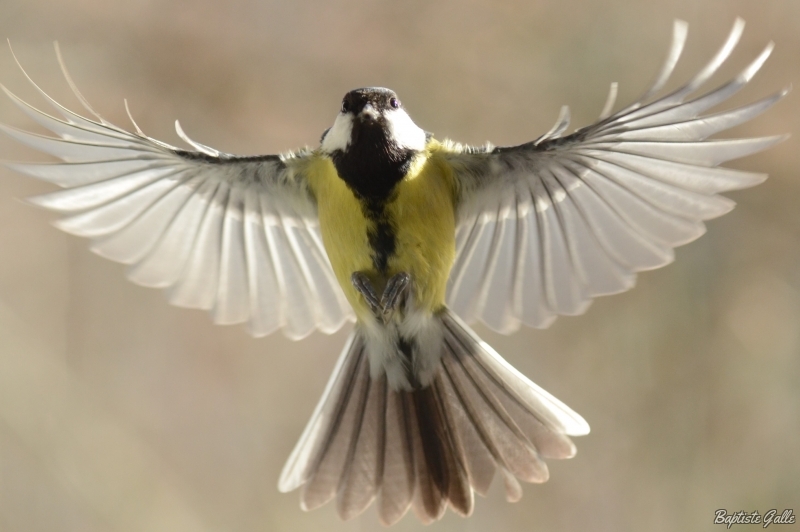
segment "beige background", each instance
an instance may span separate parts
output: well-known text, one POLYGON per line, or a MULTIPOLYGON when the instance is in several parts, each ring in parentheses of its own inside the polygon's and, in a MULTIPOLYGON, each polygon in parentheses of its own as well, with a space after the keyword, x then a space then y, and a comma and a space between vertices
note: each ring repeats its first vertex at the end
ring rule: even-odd
MULTIPOLYGON (((315 143, 337 113, 340 97, 354 86, 381 85, 395 88, 416 121, 427 130, 467 142, 519 143, 548 130, 563 103, 571 105, 576 127, 596 118, 611 81, 620 81, 620 105, 641 93, 656 71, 667 49, 673 17, 691 22, 687 53, 676 74, 685 80, 721 45, 736 14, 749 21, 743 41, 726 73, 734 74, 772 38, 778 47, 760 76, 732 102, 741 104, 800 80, 800 4, 797 0, 636 2, 614 1, 377 2, 328 0, 310 3, 261 0, 195 3, 118 0, 5 0, 0 3, 0 36, 10 37, 21 60, 41 85, 70 105, 77 105, 60 78, 50 43, 58 38, 79 87, 108 119, 127 125, 121 99, 127 96, 139 124, 152 136, 178 143, 171 127, 175 117, 199 141, 236 154, 269 153, 315 143)), ((121 267, 90 254, 85 243, 49 227, 52 216, 16 200, 53 188, 4 170, 0 172, 0 530, 10 532, 372 530, 380 527, 372 508, 354 522, 340 523, 331 504, 310 514, 299 510, 297 494, 278 494, 277 476, 320 394, 346 333, 291 342, 279 335, 254 341, 239 327, 215 327, 204 313, 169 307, 160 293, 127 283, 121 267)), ((525 330, 507 338, 478 329, 509 361, 583 415, 594 431, 577 442, 579 453, 573 460, 552 463, 549 483, 525 487, 524 500, 511 506, 496 488, 466 520, 449 513, 435 530, 659 531, 723 530, 712 524, 715 509, 762 511, 792 507, 800 514, 800 175, 798 94, 791 95, 765 116, 734 131, 741 136, 793 132, 794 139, 732 166, 769 172, 772 178, 755 189, 731 194, 740 207, 709 225, 708 235, 678 251, 675 265, 641 275, 635 291, 597 301, 583 317, 559 319, 549 330, 525 330)), ((5 52, 0 52, 0 79, 13 90, 40 104, 5 52)), ((1 138, 0 156, 9 159, 44 159, 1 138)), ((0 121, 31 127, 9 102, 0 98, 0 121)), ((395 530, 417 530, 421 526, 408 515, 395 530)))

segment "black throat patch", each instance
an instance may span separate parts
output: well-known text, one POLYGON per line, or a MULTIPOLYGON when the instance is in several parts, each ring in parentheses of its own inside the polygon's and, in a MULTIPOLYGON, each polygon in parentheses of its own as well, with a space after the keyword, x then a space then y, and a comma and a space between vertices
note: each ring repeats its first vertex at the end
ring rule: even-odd
POLYGON ((334 151, 331 156, 339 176, 358 197, 374 201, 388 199, 397 183, 406 175, 414 155, 414 150, 398 147, 388 136, 385 120, 382 116, 373 121, 367 121, 356 118, 353 121, 351 140, 345 151, 339 150, 334 151))

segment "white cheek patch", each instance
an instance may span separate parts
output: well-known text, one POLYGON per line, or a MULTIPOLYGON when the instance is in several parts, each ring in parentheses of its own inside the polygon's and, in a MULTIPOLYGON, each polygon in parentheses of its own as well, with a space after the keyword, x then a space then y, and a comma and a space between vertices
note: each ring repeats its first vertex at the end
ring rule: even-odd
POLYGON ((396 110, 388 110, 384 112, 388 127, 390 136, 396 143, 399 147, 419 151, 425 150, 426 141, 426 135, 424 131, 415 124, 406 112, 401 108, 396 110))
POLYGON ((331 153, 337 150, 344 150, 350 144, 353 124, 353 118, 350 113, 338 115, 333 125, 323 139, 321 146, 322 152, 331 153))

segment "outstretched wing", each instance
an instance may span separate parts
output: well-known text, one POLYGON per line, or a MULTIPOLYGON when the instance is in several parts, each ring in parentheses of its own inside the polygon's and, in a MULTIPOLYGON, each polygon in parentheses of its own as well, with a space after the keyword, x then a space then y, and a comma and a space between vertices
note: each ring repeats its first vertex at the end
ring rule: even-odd
POLYGON ((479 319, 497 331, 511 332, 522 324, 545 328, 559 314, 575 315, 584 312, 594 296, 620 292, 633 286, 636 272, 659 267, 673 261, 673 248, 696 239, 706 230, 702 222, 730 211, 735 203, 716 194, 761 183, 767 176, 716 167, 723 162, 766 149, 786 137, 781 136, 746 139, 705 140, 709 136, 742 123, 762 113, 788 92, 787 90, 741 108, 699 116, 741 89, 765 62, 773 47, 772 43, 736 78, 701 96, 686 100, 717 71, 738 42, 745 22, 738 19, 725 45, 702 71, 677 91, 647 103, 665 84, 682 51, 687 31, 685 23, 676 20, 672 46, 655 84, 640 100, 609 117, 617 87, 613 87, 599 121, 570 135, 561 136, 569 121, 566 107, 553 130, 532 142, 510 148, 470 147, 445 142, 440 150, 454 171, 458 189, 457 257, 448 286, 448 305, 468 322, 479 319))
POLYGON ((137 284, 168 289, 169 302, 179 306, 210 310, 216 324, 247 323, 250 334, 261 336, 282 328, 288 337, 301 338, 317 328, 331 334, 353 315, 338 285, 321 242, 314 199, 307 186, 304 171, 313 153, 308 151, 252 157, 239 157, 219 152, 188 139, 176 122, 177 133, 195 149, 181 150, 146 136, 134 122, 135 134, 107 122, 90 108, 64 69, 66 79, 94 119, 85 118, 61 106, 34 84, 61 117, 50 116, 24 102, 0 84, 1 88, 24 113, 58 137, 44 136, 1 125, 2 130, 17 141, 62 159, 57 163, 4 163, 12 169, 58 185, 65 189, 29 199, 32 203, 69 215, 55 224, 64 231, 93 239, 91 249, 103 257, 130 265, 127 276, 137 284))

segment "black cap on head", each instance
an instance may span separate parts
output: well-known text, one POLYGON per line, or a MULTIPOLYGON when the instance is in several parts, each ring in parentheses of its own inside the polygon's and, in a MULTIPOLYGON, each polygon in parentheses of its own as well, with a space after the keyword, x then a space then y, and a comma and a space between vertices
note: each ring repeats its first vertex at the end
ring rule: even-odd
POLYGON ((356 89, 349 92, 343 98, 341 111, 345 113, 359 114, 368 103, 377 111, 380 112, 385 110, 396 109, 400 107, 400 103, 395 92, 389 89, 378 87, 370 87, 356 89))

